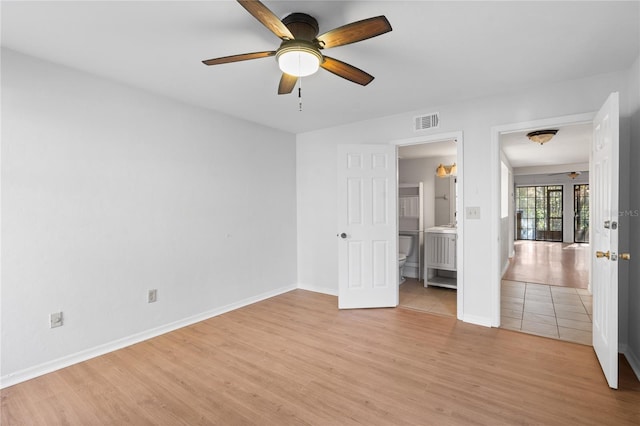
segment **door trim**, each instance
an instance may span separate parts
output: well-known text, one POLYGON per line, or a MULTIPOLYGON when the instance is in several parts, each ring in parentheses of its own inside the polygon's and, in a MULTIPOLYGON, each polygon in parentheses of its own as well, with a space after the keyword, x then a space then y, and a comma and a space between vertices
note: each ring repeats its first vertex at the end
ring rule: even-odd
MULTIPOLYGON (((491 326, 500 327, 500 290, 501 276, 500 253, 500 208, 501 204, 500 189, 500 136, 504 133, 527 130, 533 128, 540 128, 593 123, 596 116, 596 112, 570 115, 497 126, 491 127, 491 161, 490 165, 491 175, 491 235, 498 236, 490 241, 490 248, 495 257, 491 265, 491 274, 492 280, 491 293, 492 307, 491 305, 492 321, 491 326)), ((591 276, 591 266, 588 274, 591 276)), ((589 283, 589 290, 592 284, 589 283)))
MULTIPOLYGON (((462 131, 451 132, 420 136, 395 140, 390 141, 390 144, 396 146, 396 162, 397 160, 397 148, 401 146, 406 146, 437 142, 454 139, 457 139, 457 151, 456 155, 458 191, 457 194, 457 246, 456 250, 457 262, 457 319, 467 322, 477 323, 477 320, 471 319, 465 319, 464 312, 464 260, 463 256, 464 252, 464 217, 463 213, 464 207, 464 143, 464 136, 462 131)), ((396 234, 398 234, 399 223, 396 218, 396 234)), ((398 184, 398 178, 396 175, 396 187, 398 184)))

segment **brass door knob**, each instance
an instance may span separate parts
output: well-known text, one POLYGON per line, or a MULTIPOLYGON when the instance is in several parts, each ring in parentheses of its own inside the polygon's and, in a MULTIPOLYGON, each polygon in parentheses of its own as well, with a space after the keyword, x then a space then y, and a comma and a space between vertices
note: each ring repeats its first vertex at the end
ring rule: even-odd
POLYGON ((610 259, 610 251, 605 252, 607 253, 600 251, 596 251, 596 256, 597 258, 601 258, 606 257, 608 259, 610 259))
POLYGON ((630 253, 621 253, 620 255, 619 253, 619 258, 625 260, 630 260, 631 258, 630 253))

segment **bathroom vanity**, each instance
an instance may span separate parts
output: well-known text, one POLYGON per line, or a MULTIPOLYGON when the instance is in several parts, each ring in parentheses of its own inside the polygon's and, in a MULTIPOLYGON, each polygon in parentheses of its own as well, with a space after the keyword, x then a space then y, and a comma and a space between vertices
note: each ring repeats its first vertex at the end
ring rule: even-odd
POLYGON ((425 264, 424 287, 437 286, 455 289, 457 288, 457 229, 452 226, 437 226, 426 229, 425 254, 425 264))

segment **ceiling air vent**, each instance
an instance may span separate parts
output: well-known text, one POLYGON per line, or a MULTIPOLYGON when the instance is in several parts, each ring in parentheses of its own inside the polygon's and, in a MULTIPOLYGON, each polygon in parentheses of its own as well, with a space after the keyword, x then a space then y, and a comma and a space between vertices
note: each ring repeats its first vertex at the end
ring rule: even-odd
POLYGON ((415 117, 414 122, 414 130, 416 131, 429 129, 434 128, 439 128, 439 113, 432 113, 426 115, 415 117))

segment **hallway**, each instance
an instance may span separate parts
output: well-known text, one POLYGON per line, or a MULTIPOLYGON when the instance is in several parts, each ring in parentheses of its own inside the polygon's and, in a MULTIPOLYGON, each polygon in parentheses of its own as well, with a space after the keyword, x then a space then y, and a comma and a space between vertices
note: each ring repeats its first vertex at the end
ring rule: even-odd
POLYGON ((589 249, 587 244, 572 244, 529 241, 516 241, 515 246, 516 253, 503 277, 501 284, 501 328, 588 345, 592 345, 592 297, 587 289, 589 269, 588 264, 589 249))

